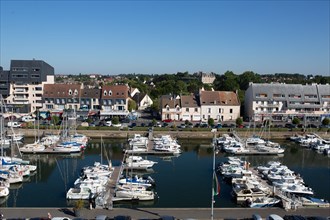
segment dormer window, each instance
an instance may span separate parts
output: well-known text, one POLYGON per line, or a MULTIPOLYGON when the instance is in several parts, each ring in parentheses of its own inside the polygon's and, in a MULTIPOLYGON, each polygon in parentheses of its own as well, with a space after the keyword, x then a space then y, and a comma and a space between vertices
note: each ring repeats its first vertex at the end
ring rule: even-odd
POLYGON ((72 90, 70 89, 69 91, 69 95, 72 95, 72 90))
POLYGON ((75 88, 74 95, 78 95, 78 90, 76 89, 75 88))
POLYGON ((105 89, 104 94, 105 97, 107 95, 107 91, 105 89))
POLYGON ((110 90, 109 92, 109 96, 112 96, 112 91, 110 90))

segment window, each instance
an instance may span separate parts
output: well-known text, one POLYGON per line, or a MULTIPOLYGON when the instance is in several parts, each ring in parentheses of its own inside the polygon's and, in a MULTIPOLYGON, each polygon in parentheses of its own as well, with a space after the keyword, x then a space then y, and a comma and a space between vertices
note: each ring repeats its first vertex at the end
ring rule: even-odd
POLYGON ((292 98, 301 98, 301 95, 299 94, 289 94, 289 97, 292 98))
POLYGON ((72 95, 72 90, 70 89, 69 91, 69 95, 72 95))
POLYGON ((78 95, 78 90, 76 89, 75 88, 74 95, 78 95))
POLYGON ((109 92, 109 96, 112 96, 112 91, 110 90, 109 92))
MULTIPOLYGON (((107 94, 107 91, 105 89, 104 91, 104 96, 108 95, 107 94)), ((109 93, 110 93, 110 92, 109 91, 109 93)))
POLYGON ((285 94, 273 94, 273 97, 276 98, 284 98, 285 96, 285 94))
POLYGON ((166 110, 169 111, 170 110, 169 106, 166 106, 166 110))
POLYGON ((186 112, 189 112, 189 108, 186 108, 186 112))
POLYGON ((230 109, 230 113, 233 113, 233 109, 230 109))
POLYGON ((198 112, 198 108, 195 108, 195 112, 198 112))
POLYGON ((211 108, 208 108, 208 113, 211 113, 211 108))
POLYGON ((257 96, 255 97, 260 98, 267 98, 267 94, 261 93, 262 94, 259 93, 255 95, 257 96))

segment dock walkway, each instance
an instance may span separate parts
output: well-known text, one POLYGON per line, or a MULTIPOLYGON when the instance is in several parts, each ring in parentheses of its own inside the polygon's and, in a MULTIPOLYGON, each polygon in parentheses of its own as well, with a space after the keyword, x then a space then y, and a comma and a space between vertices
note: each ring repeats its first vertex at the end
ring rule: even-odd
POLYGON ((282 202, 284 210, 295 210, 299 208, 302 208, 303 206, 300 200, 295 196, 289 193, 286 193, 280 190, 269 184, 267 180, 261 178, 256 169, 251 169, 252 173, 257 177, 259 182, 263 185, 268 187, 269 188, 268 193, 269 191, 270 195, 280 198, 282 202))

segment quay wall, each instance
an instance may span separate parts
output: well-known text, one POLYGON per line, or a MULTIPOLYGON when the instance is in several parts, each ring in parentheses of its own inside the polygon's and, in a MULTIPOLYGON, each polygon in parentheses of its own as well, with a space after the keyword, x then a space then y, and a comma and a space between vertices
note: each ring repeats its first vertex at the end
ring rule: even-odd
MULTIPOLYGON (((101 138, 101 136, 104 138, 127 138, 131 137, 135 134, 147 135, 148 131, 130 130, 125 131, 117 130, 78 130, 77 132, 88 136, 92 138, 101 138)), ((172 137, 184 139, 210 139, 214 137, 214 133, 210 131, 176 131, 156 130, 152 132, 154 136, 166 135, 167 134, 172 136, 172 137)), ((273 139, 286 139, 295 134, 303 134, 303 132, 295 131, 273 131, 264 136, 270 137, 268 138, 273 139)), ((35 137, 35 129, 18 129, 14 132, 22 133, 27 137, 35 137)), ((318 132, 313 132, 323 138, 329 138, 330 134, 324 131, 318 132)), ((51 133, 55 134, 58 133, 58 130, 51 130, 40 130, 39 135, 46 133, 51 133)), ((236 131, 237 134, 242 137, 246 137, 248 135, 247 131, 236 131)), ((229 132, 223 131, 216 131, 216 136, 218 137, 229 132)), ((249 135, 252 135, 251 131, 249 135)))
MULTIPOLYGON (((141 207, 139 208, 115 208, 111 210, 101 209, 96 209, 90 210, 85 208, 80 211, 80 219, 94 219, 100 215, 105 215, 112 219, 116 216, 121 215, 127 215, 132 217, 132 219, 159 219, 160 216, 173 216, 177 219, 193 219, 204 220, 211 218, 211 208, 153 208, 141 207)), ((286 210, 279 208, 261 208, 257 209, 253 208, 214 208, 214 219, 224 220, 245 219, 251 219, 253 214, 259 214, 264 219, 271 214, 276 214, 280 216, 291 215, 314 216, 320 216, 329 219, 330 211, 328 208, 306 208, 294 210, 286 210)), ((8 208, 2 207, 1 212, 5 219, 26 219, 30 218, 43 219, 48 219, 48 213, 53 217, 62 217, 61 220, 65 217, 72 219, 75 217, 73 210, 67 207, 61 208, 35 208, 31 207, 21 208, 8 208)))

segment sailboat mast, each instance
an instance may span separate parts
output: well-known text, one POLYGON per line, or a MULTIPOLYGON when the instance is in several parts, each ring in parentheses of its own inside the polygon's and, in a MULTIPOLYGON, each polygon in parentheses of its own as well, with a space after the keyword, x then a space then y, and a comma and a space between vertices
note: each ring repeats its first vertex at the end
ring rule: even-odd
POLYGON ((101 164, 103 164, 103 143, 102 134, 101 137, 101 164))
POLYGON ((214 131, 214 136, 212 141, 213 153, 213 160, 212 177, 212 190, 211 207, 211 220, 213 220, 214 214, 214 202, 215 204, 214 197, 214 180, 215 176, 214 178, 215 170, 215 145, 216 141, 215 136, 216 135, 214 131))

